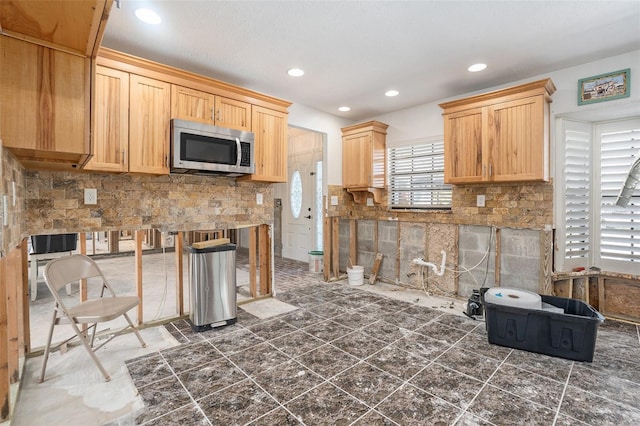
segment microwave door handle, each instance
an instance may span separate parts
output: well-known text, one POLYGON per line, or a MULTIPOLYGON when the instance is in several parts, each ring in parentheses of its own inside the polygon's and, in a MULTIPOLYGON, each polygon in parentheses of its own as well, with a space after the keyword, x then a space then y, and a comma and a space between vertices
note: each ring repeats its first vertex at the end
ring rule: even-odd
POLYGON ((238 137, 234 138, 236 139, 237 155, 237 160, 236 167, 240 167, 242 154, 240 141, 238 137))

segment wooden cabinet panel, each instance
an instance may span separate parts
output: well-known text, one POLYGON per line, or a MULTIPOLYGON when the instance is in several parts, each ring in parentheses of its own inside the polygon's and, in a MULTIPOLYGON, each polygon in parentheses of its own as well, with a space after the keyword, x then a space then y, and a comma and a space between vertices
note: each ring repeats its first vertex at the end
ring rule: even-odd
POLYGON ((495 181, 536 180, 546 180, 543 173, 545 157, 544 150, 539 148, 544 140, 544 96, 540 95, 496 105, 488 108, 488 121, 491 128, 490 133, 493 137, 489 139, 488 151, 489 155, 488 162, 491 167, 490 174, 490 179, 495 181))
POLYGON ((181 119, 201 122, 214 125, 247 131, 251 131, 251 104, 249 103, 219 96, 209 93, 176 85, 172 85, 171 97, 172 106, 171 117, 181 119))
POLYGON ((444 109, 445 161, 445 183, 454 183, 547 181, 549 177, 549 110, 550 96, 556 89, 550 78, 514 87, 439 105, 444 109))
POLYGON ((343 138, 343 188, 359 188, 372 186, 372 165, 371 161, 361 161, 372 158, 372 135, 370 131, 365 133, 349 136, 343 138))
POLYGON ((252 130, 255 135, 254 147, 255 165, 255 173, 246 177, 241 178, 255 181, 274 182, 287 182, 287 159, 288 155, 287 140, 287 114, 261 107, 253 106, 252 111, 252 130))
POLYGON ((156 80, 136 75, 130 75, 130 82, 129 157, 129 171, 134 172, 154 174, 169 174, 168 158, 170 138, 170 117, 171 91, 170 84, 156 80))
POLYGON ((90 154, 89 133, 89 60, 81 57, 0 35, 0 67, 4 73, 0 83, 0 126, 4 146, 9 149, 21 160, 41 163, 53 167, 75 167, 85 162, 90 154))
POLYGON ((449 141, 445 146, 445 181, 460 183, 467 181, 476 181, 482 179, 482 129, 483 125, 482 114, 482 109, 478 109, 470 111, 445 116, 444 123, 444 133, 448 135, 449 141))
POLYGON ((92 136, 93 140, 93 156, 84 168, 88 170, 95 170, 115 172, 124 172, 128 171, 127 157, 129 145, 129 74, 118 70, 97 66, 94 82, 95 92, 93 126, 92 136))
POLYGON ((224 97, 216 96, 215 101, 216 125, 247 131, 251 131, 251 120, 252 116, 251 109, 251 104, 244 102, 224 97))
POLYGON ((171 92, 171 104, 172 102, 171 117, 173 118, 203 122, 214 125, 213 115, 215 102, 213 94, 207 93, 200 91, 175 85, 172 85, 171 92))
POLYGON ((368 194, 372 194, 375 202, 381 202, 386 185, 386 133, 387 125, 376 121, 372 121, 342 128, 343 156, 342 160, 343 168, 342 186, 353 194, 355 202, 365 202, 368 194))

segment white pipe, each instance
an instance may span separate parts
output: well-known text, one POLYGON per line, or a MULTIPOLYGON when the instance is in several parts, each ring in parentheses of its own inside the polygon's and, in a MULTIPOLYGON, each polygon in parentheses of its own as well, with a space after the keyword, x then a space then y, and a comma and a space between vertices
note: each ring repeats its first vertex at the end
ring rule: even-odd
POLYGON ((424 261, 424 259, 419 258, 413 259, 413 263, 425 267, 430 267, 437 276, 443 276, 445 272, 446 253, 443 249, 441 252, 442 256, 442 259, 439 271, 438 268, 434 263, 424 261))

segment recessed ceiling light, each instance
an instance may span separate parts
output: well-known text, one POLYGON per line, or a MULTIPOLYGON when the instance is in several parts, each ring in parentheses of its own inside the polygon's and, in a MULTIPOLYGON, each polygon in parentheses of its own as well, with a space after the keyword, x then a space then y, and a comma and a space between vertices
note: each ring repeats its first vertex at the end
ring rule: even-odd
POLYGON ((400 93, 396 90, 390 90, 386 92, 385 91, 385 96, 389 97, 393 97, 398 95, 400 93))
POLYGON ((292 68, 287 71, 288 75, 292 76, 293 77, 300 77, 304 75, 304 71, 302 69, 296 68, 292 68))
POLYGON ((468 71, 471 72, 478 72, 483 70, 487 68, 487 65, 483 63, 477 63, 468 67, 468 71))
POLYGON ((342 106, 337 109, 342 112, 347 112, 351 110, 351 108, 347 106, 342 106))
POLYGON ((135 9, 135 14, 137 18, 144 22, 148 24, 154 24, 152 25, 160 24, 162 20, 157 13, 150 9, 145 8, 135 9))

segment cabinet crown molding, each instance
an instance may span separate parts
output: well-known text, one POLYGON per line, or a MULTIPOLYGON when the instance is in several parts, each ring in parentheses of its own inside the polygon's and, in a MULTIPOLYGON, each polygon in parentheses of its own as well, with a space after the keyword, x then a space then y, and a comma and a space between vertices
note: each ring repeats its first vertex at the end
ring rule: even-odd
POLYGON ((365 131, 373 131, 384 134, 386 135, 386 131, 389 125, 376 121, 365 122, 356 124, 341 128, 343 137, 348 135, 365 131))
POLYGON ((514 100, 538 94, 544 94, 549 102, 551 102, 551 95, 556 91, 556 87, 551 78, 544 79, 520 85, 468 97, 439 104, 440 107, 445 110, 445 113, 449 113, 493 103, 496 102, 503 102, 507 100, 514 100))

